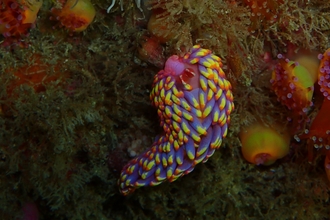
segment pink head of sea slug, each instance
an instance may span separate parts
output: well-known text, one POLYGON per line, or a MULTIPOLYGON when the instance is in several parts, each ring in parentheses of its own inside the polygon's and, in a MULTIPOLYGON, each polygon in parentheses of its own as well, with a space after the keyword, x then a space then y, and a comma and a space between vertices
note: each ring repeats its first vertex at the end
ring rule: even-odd
POLYGON ((205 162, 213 155, 214 151, 220 147, 222 140, 226 137, 230 120, 230 114, 234 108, 232 91, 230 82, 226 78, 222 68, 221 59, 208 50, 196 45, 191 51, 182 57, 175 55, 170 57, 166 62, 164 70, 159 71, 154 77, 153 88, 150 95, 153 106, 156 107, 163 133, 156 138, 151 148, 132 160, 122 169, 118 185, 122 194, 126 195, 143 186, 154 186, 166 181, 173 182, 178 178, 191 172, 198 163, 205 162))

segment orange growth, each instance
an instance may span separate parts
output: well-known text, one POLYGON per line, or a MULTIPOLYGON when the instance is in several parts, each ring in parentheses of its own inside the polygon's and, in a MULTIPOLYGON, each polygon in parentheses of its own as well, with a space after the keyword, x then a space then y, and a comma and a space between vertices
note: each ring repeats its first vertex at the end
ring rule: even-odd
POLYGON ((6 38, 10 38, 14 41, 15 40, 19 40, 23 34, 23 36, 28 34, 28 30, 32 27, 36 20, 38 11, 42 5, 43 1, 41 0, 23 0, 19 1, 15 0, 0 0, 0 33, 6 38))
POLYGON ((325 98, 323 102, 322 106, 316 117, 313 121, 310 128, 308 133, 306 136, 311 138, 312 141, 315 148, 320 148, 325 147, 326 150, 330 149, 330 100, 326 98, 325 98))
POLYGON ((260 28, 260 26, 267 26, 267 23, 271 24, 275 22, 278 18, 279 15, 278 10, 280 4, 283 4, 283 0, 277 0, 279 1, 273 0, 244 0, 245 4, 250 8, 251 12, 250 21, 251 19, 251 28, 250 26, 251 31, 254 31, 260 28))
POLYGON ((168 12, 164 10, 160 9, 156 9, 158 10, 153 10, 153 11, 148 23, 148 29, 151 34, 156 37, 159 42, 161 43, 165 43, 173 39, 177 36, 178 28, 178 24, 173 20, 169 20, 172 19, 168 12))
POLYGON ((269 127, 261 123, 256 123, 252 125, 241 129, 240 134, 240 138, 242 146, 241 150, 244 158, 251 163, 258 165, 270 165, 274 163, 278 159, 282 158, 288 154, 290 147, 290 138, 287 131, 281 127, 276 125, 269 127))
POLYGON ((26 65, 18 69, 9 69, 5 72, 15 75, 15 79, 7 88, 7 94, 10 96, 15 88, 19 86, 24 84, 33 87, 36 92, 40 92, 45 91, 45 85, 60 78, 61 77, 65 77, 65 74, 61 73, 59 65, 54 66, 54 68, 52 71, 51 69, 49 64, 44 63, 41 59, 41 55, 35 53, 30 59, 31 65, 26 65), (55 72, 54 74, 50 74, 51 71, 55 72))
POLYGON ((8 99, 6 103, 0 106, 0 114, 11 114, 6 111, 10 109, 11 103, 10 98, 16 99, 20 94, 19 92, 15 93, 14 92, 15 89, 21 87, 19 86, 26 85, 32 87, 36 93, 42 92, 46 90, 46 85, 52 82, 58 81, 59 79, 62 83, 64 79, 68 78, 68 72, 61 72, 61 65, 58 64, 54 66, 43 62, 41 58, 43 58, 38 54, 34 54, 29 59, 29 64, 23 66, 17 69, 15 68, 10 68, 4 71, 6 74, 10 74, 14 76, 14 78, 7 86, 7 97, 0 97, 1 100, 5 100, 8 99))
POLYGON ((291 117, 293 124, 293 132, 295 132, 303 127, 302 124, 306 122, 308 118, 307 113, 309 109, 313 104, 312 99, 314 91, 314 85, 316 78, 314 72, 310 72, 306 67, 302 65, 297 62, 292 61, 279 54, 278 57, 278 63, 273 71, 271 80, 272 88, 277 96, 279 101, 288 108, 291 112, 291 117))
POLYGON ((62 6, 62 8, 52 8, 51 11, 52 15, 51 20, 56 20, 60 22, 60 26, 62 26, 73 32, 79 32, 83 31, 91 24, 94 19, 95 15, 95 9, 90 0, 67 0, 62 6))

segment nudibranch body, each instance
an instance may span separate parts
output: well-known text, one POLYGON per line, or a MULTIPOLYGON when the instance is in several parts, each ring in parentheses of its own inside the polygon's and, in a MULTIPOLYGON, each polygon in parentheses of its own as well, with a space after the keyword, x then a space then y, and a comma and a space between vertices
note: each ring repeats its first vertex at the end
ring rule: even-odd
POLYGON ((160 119, 160 124, 164 131, 163 134, 156 138, 151 148, 142 154, 130 161, 122 170, 118 183, 122 194, 126 195, 132 192, 137 188, 148 185, 152 186, 157 185, 165 181, 173 182, 178 178, 191 172, 198 163, 207 161, 209 157, 213 155, 214 151, 220 147, 223 138, 226 137, 230 120, 230 114, 234 108, 232 91, 230 82, 226 79, 225 74, 221 68, 222 64, 220 58, 212 54, 210 50, 203 49, 197 45, 192 48, 191 52, 187 53, 184 57, 174 56, 170 57, 166 62, 164 70, 161 70, 154 78, 153 88, 150 97, 153 105, 157 108, 157 112, 160 119))

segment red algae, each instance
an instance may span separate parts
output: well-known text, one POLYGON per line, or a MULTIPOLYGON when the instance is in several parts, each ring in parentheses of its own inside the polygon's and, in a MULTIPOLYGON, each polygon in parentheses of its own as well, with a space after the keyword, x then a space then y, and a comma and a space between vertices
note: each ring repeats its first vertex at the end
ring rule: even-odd
POLYGON ((272 0, 244 0, 245 4, 248 5, 251 11, 251 15, 250 17, 252 24, 251 22, 250 30, 253 32, 260 28, 260 26, 266 27, 270 25, 267 24, 273 24, 277 20, 279 15, 278 12, 279 5, 284 4, 283 0, 276 0, 278 1, 272 0))

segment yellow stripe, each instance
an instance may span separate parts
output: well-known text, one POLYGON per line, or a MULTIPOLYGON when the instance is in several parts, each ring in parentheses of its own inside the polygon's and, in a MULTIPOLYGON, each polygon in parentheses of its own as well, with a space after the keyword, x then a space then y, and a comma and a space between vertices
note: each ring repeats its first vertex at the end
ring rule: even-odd
POLYGON ((200 85, 203 91, 206 91, 207 89, 207 85, 204 80, 200 79, 200 85))
POLYGON ((121 179, 122 183, 127 177, 127 174, 123 174, 125 175, 122 175, 120 179, 121 179))
POLYGON ((181 117, 182 116, 182 112, 178 107, 178 105, 173 105, 173 110, 177 115, 181 117))
POLYGON ((183 83, 185 89, 189 91, 190 91, 194 88, 188 83, 183 83))
POLYGON ((204 109, 206 104, 206 101, 204 97, 203 93, 200 93, 199 98, 201 109, 204 109))
POLYGON ((180 142, 181 145, 183 142, 183 137, 184 139, 183 132, 180 128, 180 131, 178 133, 178 138, 180 142))
POLYGON ((167 90, 170 90, 173 86, 175 83, 173 80, 172 82, 171 82, 167 84, 165 84, 167 90))
POLYGON ((217 62, 221 62, 221 58, 213 54, 210 55, 212 59, 216 60, 217 62))
POLYGON ((197 142, 200 142, 201 140, 200 136, 197 135, 193 133, 191 136, 193 139, 194 140, 197 142))
POLYGON ((214 93, 210 88, 208 91, 207 97, 207 101, 210 101, 212 98, 214 94, 214 93))
POLYGON ((146 170, 148 162, 148 160, 146 159, 143 164, 143 169, 146 170))
POLYGON ((180 117, 176 114, 172 114, 172 116, 173 120, 179 123, 181 123, 182 119, 181 121, 181 117, 180 117))
POLYGON ((220 110, 223 110, 226 104, 226 99, 224 98, 222 99, 221 100, 219 107, 220 110))
POLYGON ((219 118, 219 111, 215 111, 214 115, 213 116, 213 121, 214 123, 218 122, 219 118))
POLYGON ((215 99, 218 100, 221 96, 223 92, 223 91, 224 90, 220 89, 216 92, 215 97, 215 99))
POLYGON ((199 58, 195 58, 190 61, 191 64, 196 64, 199 60, 199 58))
POLYGON ((130 174, 134 172, 134 171, 137 166, 135 165, 129 167, 129 172, 130 174))
POLYGON ((187 152, 187 155, 190 160, 191 160, 195 159, 195 155, 192 154, 192 152, 187 152))
POLYGON ((208 116, 212 110, 212 108, 213 107, 209 106, 204 110, 202 118, 204 118, 208 117, 208 116))
POLYGON ((168 159, 168 162, 170 165, 173 164, 173 154, 171 154, 168 159))
POLYGON ((225 87, 224 82, 222 78, 220 78, 218 82, 219 87, 223 90, 225 90, 225 87))
POLYGON ((166 148, 166 152, 170 152, 170 150, 171 144, 168 142, 167 141, 166 148))
POLYGON ((227 119, 226 114, 222 114, 226 117, 221 118, 220 123, 221 127, 222 126, 227 123, 227 119))
POLYGON ((214 79, 213 79, 216 84, 217 84, 219 79, 218 72, 214 69, 213 68, 213 73, 214 79))
POLYGON ((189 135, 190 134, 190 130, 185 122, 182 122, 181 125, 182 129, 185 133, 189 135))
POLYGON ((200 109, 200 106, 198 100, 194 97, 193 96, 192 103, 193 101, 193 106, 198 109, 200 109))
POLYGON ((159 90, 161 90, 163 88, 164 84, 163 80, 162 79, 159 83, 159 90))
POLYGON ((172 114, 169 108, 170 107, 166 107, 165 109, 165 113, 167 117, 171 118, 172 114))
POLYGON ((152 169, 155 164, 155 162, 156 161, 152 160, 148 163, 147 168, 148 171, 152 169))
POLYGON ((173 129, 177 132, 179 132, 181 128, 177 122, 173 121, 172 123, 173 127, 173 129))
POLYGON ((222 113, 218 121, 222 126, 222 122, 225 118, 225 115, 227 114, 223 113, 222 113))
POLYGON ((180 146, 178 142, 178 141, 175 140, 173 144, 175 150, 177 151, 178 150, 180 146))
POLYGON ((204 127, 199 126, 195 127, 197 128, 197 132, 201 135, 206 135, 207 133, 204 127))
POLYGON ((169 136, 169 142, 172 144, 174 142, 174 138, 172 134, 170 135, 169 136))
POLYGON ((162 163, 163 167, 167 167, 168 164, 166 158, 164 157, 162 157, 162 163))
POLYGON ((169 91, 166 95, 165 100, 165 104, 170 105, 172 105, 171 97, 172 93, 170 92, 169 91))
POLYGON ((160 92, 160 96, 163 101, 165 98, 165 89, 163 88, 160 92))
POLYGON ((156 177, 157 175, 158 177, 161 172, 161 170, 158 166, 158 168, 156 168, 155 173, 156 177))
POLYGON ((167 178, 169 179, 173 174, 173 173, 172 169, 168 169, 167 172, 167 178))
POLYGON ((172 95, 171 98, 175 104, 180 105, 180 99, 174 95, 172 95))
POLYGON ((229 90, 230 86, 230 85, 229 81, 225 80, 224 79, 225 89, 228 90, 229 90))
POLYGON ((196 54, 196 56, 203 57, 207 55, 207 50, 203 49, 199 50, 196 54))
POLYGON ((213 78, 213 74, 212 70, 207 67, 207 72, 205 71, 201 71, 201 74, 208 79, 212 78, 211 79, 213 78), (208 71, 210 70, 211 71, 208 71))
POLYGON ((193 121, 193 116, 186 112, 183 112, 183 116, 186 120, 191 121, 193 121))
POLYGON ((213 92, 217 92, 217 88, 213 81, 209 80, 208 79, 208 84, 210 88, 210 90, 211 88, 213 92))
POLYGON ((202 117, 202 112, 200 110, 196 110, 196 113, 195 113, 197 117, 202 117))
POLYGON ((228 129, 225 129, 223 136, 223 138, 227 136, 228 129))
POLYGON ((191 109, 191 107, 188 102, 185 101, 187 100, 182 99, 181 102, 181 106, 188 111, 192 110, 191 109))
POLYGON ((161 162, 160 159, 160 154, 156 154, 155 158, 156 164, 159 164, 161 162))

